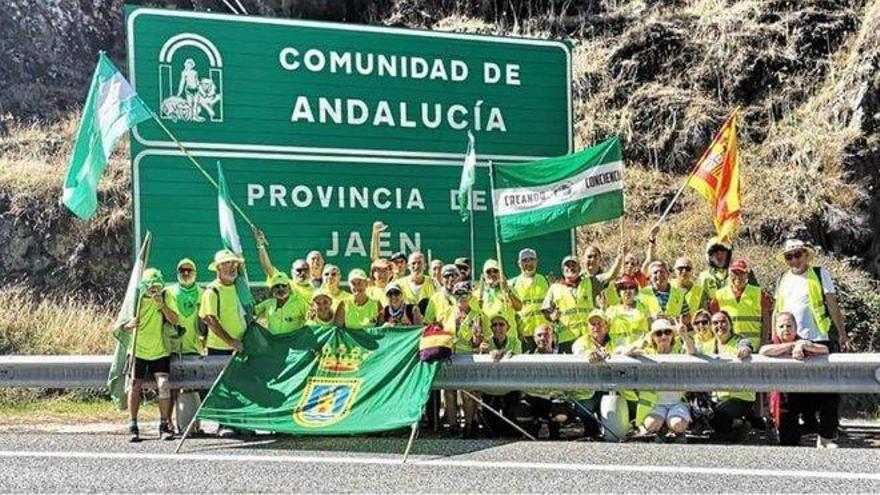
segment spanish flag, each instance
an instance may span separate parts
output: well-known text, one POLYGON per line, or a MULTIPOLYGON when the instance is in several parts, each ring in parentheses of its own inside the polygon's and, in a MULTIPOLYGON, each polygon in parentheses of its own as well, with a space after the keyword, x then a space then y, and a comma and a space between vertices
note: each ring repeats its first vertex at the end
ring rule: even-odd
POLYGON ((740 168, 737 143, 736 121, 739 116, 739 108, 726 121, 700 159, 687 183, 691 187, 706 199, 714 210, 713 219, 719 239, 731 239, 740 222, 741 201, 740 178, 740 168))

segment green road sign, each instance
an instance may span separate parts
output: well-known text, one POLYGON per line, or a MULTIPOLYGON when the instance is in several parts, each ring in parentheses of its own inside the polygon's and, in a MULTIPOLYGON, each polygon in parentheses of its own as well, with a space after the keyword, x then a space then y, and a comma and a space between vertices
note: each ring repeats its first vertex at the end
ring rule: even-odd
MULTIPOLYGON (((382 239, 383 252, 420 250, 447 261, 457 256, 471 256, 470 225, 460 221, 455 200, 469 130, 474 133, 479 164, 475 203, 475 258, 480 262, 494 253, 487 169, 487 160, 521 162, 571 152, 570 52, 565 43, 340 24, 132 8, 127 17, 130 82, 168 128, 212 175, 217 160, 222 161, 234 200, 268 234, 273 261, 280 269, 315 248, 344 270, 369 265, 369 238, 372 221, 381 220, 392 226, 382 239)), ((219 244, 215 192, 154 121, 137 126, 132 141, 135 235, 137 242, 147 229, 155 233, 152 262, 167 270, 182 256, 195 257, 203 268, 219 244)), ((527 240, 541 254, 545 270, 554 272, 559 259, 573 250, 572 232, 527 240)), ((258 264, 251 234, 239 221, 246 257, 254 272, 258 264)), ((512 270, 519 245, 504 245, 506 269, 512 270)))

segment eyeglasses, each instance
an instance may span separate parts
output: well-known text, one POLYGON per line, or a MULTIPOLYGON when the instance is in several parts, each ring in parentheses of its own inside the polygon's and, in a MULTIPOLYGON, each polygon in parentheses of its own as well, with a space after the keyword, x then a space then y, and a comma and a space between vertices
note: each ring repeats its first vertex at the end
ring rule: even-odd
POLYGON ((445 273, 441 276, 444 278, 456 278, 457 276, 457 274, 451 273, 445 273))
POLYGON ((324 274, 324 277, 335 277, 339 275, 339 272, 330 272, 324 274))
POLYGON ((694 320, 693 323, 695 325, 709 325, 710 321, 708 320, 701 319, 699 320, 694 320))
POLYGON ((654 337, 667 336, 671 336, 673 332, 672 329, 666 329, 662 330, 658 330, 653 332, 654 337))
POLYGON ((392 291, 387 292, 387 294, 389 297, 400 296, 402 292, 394 290, 392 291))
POLYGON ((801 250, 790 253, 784 255, 784 259, 788 261, 800 258, 803 254, 803 250, 802 252, 801 250))
POLYGON ((692 271, 692 267, 690 266, 680 266, 675 268, 678 271, 682 271, 687 272, 692 271))
POLYGON ((456 299, 461 300, 468 299, 470 298, 470 294, 466 293, 462 294, 455 294, 456 299))
POLYGON ((490 269, 485 272, 489 275, 495 275, 500 273, 501 272, 497 269, 490 269))
POLYGON ((727 323, 727 322, 726 318, 725 320, 712 320, 712 322, 711 322, 713 326, 717 326, 723 323, 727 323))
POLYGON ((183 274, 189 274, 193 272, 193 269, 189 268, 180 268, 179 270, 178 268, 178 273, 183 274))
POLYGON ((507 325, 506 323, 502 322, 494 322, 489 325, 493 328, 503 327, 507 325))
POLYGON ((309 268, 305 267, 303 268, 298 268, 294 269, 295 273, 304 273, 309 271, 309 268))
POLYGON ((288 287, 286 284, 278 284, 280 285, 276 285, 271 288, 272 291, 277 292, 286 291, 288 287))

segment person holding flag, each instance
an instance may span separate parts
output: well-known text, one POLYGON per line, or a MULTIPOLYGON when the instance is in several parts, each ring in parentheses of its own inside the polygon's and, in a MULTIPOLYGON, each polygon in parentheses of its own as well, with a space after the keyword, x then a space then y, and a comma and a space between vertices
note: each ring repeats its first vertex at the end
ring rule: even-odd
POLYGON ((230 250, 224 249, 216 252, 213 262, 209 266, 209 270, 216 272, 216 279, 207 285, 203 293, 199 311, 199 316, 207 327, 209 331, 206 344, 208 355, 230 355, 235 351, 242 351, 242 339, 247 327, 242 312, 242 305, 236 287, 236 281, 239 276, 239 266, 245 261, 230 250))
POLYGON ((510 291, 521 301, 522 307, 517 312, 518 329, 524 352, 530 353, 537 347, 533 337, 536 329, 542 325, 546 325, 546 319, 540 310, 549 287, 547 279, 541 274, 537 272, 537 254, 535 250, 530 248, 526 248, 519 251, 518 260, 520 274, 510 280, 510 291))
POLYGON ((166 325, 173 328, 172 332, 177 334, 178 314, 167 305, 164 290, 164 279, 160 271, 154 268, 144 270, 140 289, 141 299, 136 317, 124 327, 126 331, 137 332, 132 344, 134 375, 128 397, 128 408, 130 416, 129 431, 133 436, 131 441, 139 441, 138 415, 140 404, 143 381, 151 374, 155 379, 158 392, 160 418, 159 431, 162 438, 168 440, 174 439, 174 429, 171 423, 172 403, 171 384, 169 380, 171 348, 165 329, 166 325))

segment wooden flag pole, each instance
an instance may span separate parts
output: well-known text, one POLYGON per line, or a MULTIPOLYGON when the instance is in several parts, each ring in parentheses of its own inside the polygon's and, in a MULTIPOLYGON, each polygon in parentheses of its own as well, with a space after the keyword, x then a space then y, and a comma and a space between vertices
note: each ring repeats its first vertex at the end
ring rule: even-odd
POLYGON ((415 439, 416 439, 419 428, 419 422, 417 421, 411 425, 411 431, 407 445, 405 449, 401 463, 406 464, 410 451, 415 439))
MULTIPOLYGON (((128 399, 133 390, 133 384, 135 379, 136 369, 136 349, 139 324, 134 327, 132 334, 132 339, 129 357, 129 365, 124 388, 126 400, 126 408, 128 408, 128 399)), ((146 269, 148 265, 149 255, 152 239, 151 231, 147 231, 138 255, 138 259, 143 261, 142 269, 146 269)), ((139 315, 140 303, 143 295, 139 289, 134 304, 134 318, 136 322, 139 315)), ((131 441, 138 441, 139 434, 131 441)))
MULTIPOLYGON (((497 262, 498 260, 500 274, 502 278, 504 277, 503 262, 501 253, 500 236, 497 218, 495 214, 494 195, 495 188, 494 179, 494 165, 492 160, 489 160, 490 195, 492 204, 493 225, 495 241, 495 247, 497 262)), ((471 262, 475 264, 475 260, 471 262)))

